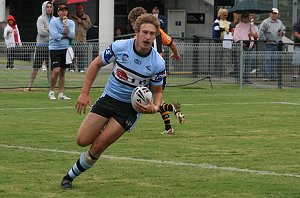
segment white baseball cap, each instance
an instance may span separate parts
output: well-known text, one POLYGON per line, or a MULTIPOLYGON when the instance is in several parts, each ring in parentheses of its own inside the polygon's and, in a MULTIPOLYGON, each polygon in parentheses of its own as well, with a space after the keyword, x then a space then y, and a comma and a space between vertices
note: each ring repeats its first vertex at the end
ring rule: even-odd
POLYGON ((278 14, 279 12, 277 8, 272 8, 272 13, 274 13, 278 14))

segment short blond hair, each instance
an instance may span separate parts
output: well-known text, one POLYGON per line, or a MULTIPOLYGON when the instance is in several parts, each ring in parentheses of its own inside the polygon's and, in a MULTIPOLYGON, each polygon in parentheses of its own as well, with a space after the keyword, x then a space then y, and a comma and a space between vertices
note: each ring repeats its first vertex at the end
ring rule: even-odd
POLYGON ((224 14, 228 15, 228 10, 224 8, 220 8, 218 12, 218 17, 219 17, 224 14))
POLYGON ((133 27, 133 28, 135 32, 135 33, 139 33, 142 25, 148 23, 154 25, 156 30, 156 34, 154 35, 158 36, 160 33, 160 23, 156 17, 151 14, 143 14, 137 18, 133 27))

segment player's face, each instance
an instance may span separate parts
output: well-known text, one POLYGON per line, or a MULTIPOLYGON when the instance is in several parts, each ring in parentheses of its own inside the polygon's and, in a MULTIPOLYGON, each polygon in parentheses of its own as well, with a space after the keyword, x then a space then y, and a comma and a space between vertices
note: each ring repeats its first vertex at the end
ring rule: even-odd
POLYGON ((153 42, 156 37, 156 29, 154 25, 149 23, 145 23, 147 24, 142 24, 140 30, 136 35, 136 41, 135 46, 138 52, 142 54, 147 54, 151 48, 153 42))
POLYGON ((47 4, 46 7, 47 16, 48 14, 49 16, 52 12, 52 4, 47 4))
POLYGON ((59 17, 62 19, 68 15, 68 10, 66 9, 61 9, 63 10, 59 10, 58 13, 59 17))

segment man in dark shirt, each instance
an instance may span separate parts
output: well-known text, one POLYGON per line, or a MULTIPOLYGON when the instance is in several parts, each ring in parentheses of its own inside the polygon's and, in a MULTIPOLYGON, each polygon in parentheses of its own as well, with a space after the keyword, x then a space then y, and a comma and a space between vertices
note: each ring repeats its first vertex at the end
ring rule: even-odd
POLYGON ((293 77, 292 81, 297 81, 299 79, 299 75, 300 57, 300 20, 299 20, 295 23, 294 23, 292 28, 294 39, 295 44, 294 46, 293 63, 294 67, 293 72, 293 77))
POLYGON ((161 29, 165 30, 163 31, 166 32, 167 32, 167 20, 165 16, 160 14, 159 11, 160 13, 159 7, 155 6, 154 8, 153 6, 152 13, 153 15, 157 17, 160 23, 161 29))

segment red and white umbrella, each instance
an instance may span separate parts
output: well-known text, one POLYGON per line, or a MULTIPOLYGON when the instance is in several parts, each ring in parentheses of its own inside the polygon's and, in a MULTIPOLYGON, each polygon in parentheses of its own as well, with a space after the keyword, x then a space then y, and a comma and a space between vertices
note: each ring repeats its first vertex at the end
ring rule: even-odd
POLYGON ((70 4, 82 2, 86 2, 89 0, 67 0, 67 4, 70 4))
POLYGON ((56 3, 54 4, 61 3, 72 4, 77 3, 86 2, 89 0, 52 0, 52 3, 56 3))

